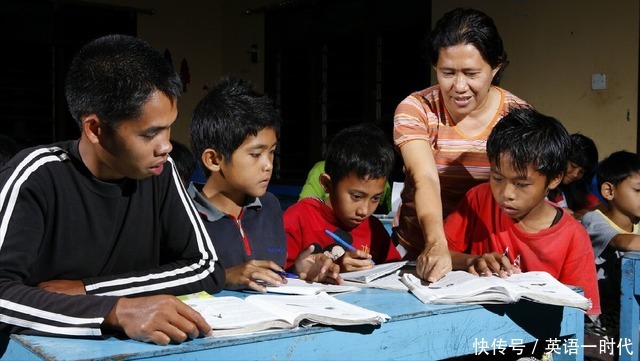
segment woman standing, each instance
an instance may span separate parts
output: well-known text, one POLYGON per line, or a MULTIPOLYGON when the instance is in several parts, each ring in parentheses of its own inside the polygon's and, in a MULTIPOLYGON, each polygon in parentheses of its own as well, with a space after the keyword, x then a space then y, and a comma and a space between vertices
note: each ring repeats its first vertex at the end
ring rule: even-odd
POLYGON ((394 232, 394 239, 407 250, 406 259, 418 259, 417 271, 419 276, 429 281, 435 281, 451 270, 451 261, 443 228, 443 218, 453 210, 466 191, 478 184, 487 181, 489 173, 489 163, 486 154, 486 140, 493 126, 514 107, 529 107, 527 103, 497 86, 507 62, 502 40, 492 19, 480 11, 459 8, 446 13, 437 23, 429 38, 428 56, 437 76, 438 84, 410 95, 397 106, 394 118, 394 141, 404 161, 406 176, 397 226, 394 232))

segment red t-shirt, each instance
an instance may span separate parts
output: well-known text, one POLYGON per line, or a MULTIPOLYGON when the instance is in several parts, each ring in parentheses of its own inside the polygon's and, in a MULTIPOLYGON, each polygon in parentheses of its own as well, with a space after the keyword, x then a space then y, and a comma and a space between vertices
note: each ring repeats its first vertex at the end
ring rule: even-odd
MULTIPOLYGON (((593 193, 590 192, 586 194, 587 206, 584 208, 588 210, 592 209, 597 206, 600 201, 599 200, 593 193)), ((563 193, 559 192, 555 197, 549 198, 549 200, 561 206, 562 207, 567 207, 565 198, 563 193)), ((573 209, 573 211, 581 211, 579 210, 573 209)))
POLYGON ((343 227, 334 215, 333 210, 316 197, 304 198, 288 208, 283 215, 285 231, 287 238, 287 253, 286 268, 292 267, 299 253, 314 243, 325 250, 334 246, 339 246, 324 230, 335 231, 339 229, 349 234, 353 240, 351 244, 355 249, 360 250, 364 246, 368 247, 373 261, 377 263, 383 263, 395 261, 399 261, 401 258, 383 224, 376 217, 370 217, 358 226, 350 230, 343 227))
POLYGON ((600 314, 600 304, 593 252, 589 236, 580 223, 564 212, 559 222, 549 228, 536 233, 525 233, 513 219, 504 214, 493 198, 489 183, 484 183, 473 188, 467 193, 454 212, 445 220, 444 229, 451 250, 476 255, 492 252, 503 253, 508 246, 511 262, 520 254, 520 267, 522 271, 546 271, 564 284, 583 287, 585 297, 590 298, 592 302, 592 307, 587 314, 600 314))

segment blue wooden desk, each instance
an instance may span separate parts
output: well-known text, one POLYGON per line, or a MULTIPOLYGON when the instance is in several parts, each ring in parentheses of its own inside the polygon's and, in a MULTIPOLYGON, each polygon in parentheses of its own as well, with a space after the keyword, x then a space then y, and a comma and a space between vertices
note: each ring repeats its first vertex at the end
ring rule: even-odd
POLYGON ((626 350, 620 354, 620 360, 637 360, 640 351, 639 346, 640 301, 640 252, 626 252, 622 259, 621 266, 621 299, 620 322, 620 341, 630 345, 631 350, 627 352, 626 350))
MULTIPOLYGON (((584 314, 581 310, 525 302, 509 305, 472 306, 466 305, 425 305, 408 292, 363 289, 357 292, 340 295, 340 299, 377 311, 387 313, 392 317, 390 321, 379 326, 364 326, 336 328, 320 327, 251 335, 193 340, 180 345, 158 346, 130 340, 94 340, 12 335, 2 360, 16 359, 21 360, 136 360, 143 359, 166 360, 332 360, 338 359, 361 360, 431 360, 469 354, 492 353, 508 347, 512 350, 520 344, 564 336, 569 340, 560 347, 553 360, 583 360, 584 314)), ((228 295, 238 293, 222 292, 228 295)))

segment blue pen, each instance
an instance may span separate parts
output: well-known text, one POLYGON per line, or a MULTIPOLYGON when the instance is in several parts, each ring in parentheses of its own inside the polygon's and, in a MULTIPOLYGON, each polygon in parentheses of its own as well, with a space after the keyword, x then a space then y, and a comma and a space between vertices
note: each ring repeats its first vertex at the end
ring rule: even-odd
MULTIPOLYGON (((326 233, 333 238, 336 242, 350 251, 355 251, 356 249, 351 245, 334 233, 328 230, 325 230, 326 233)), ((375 261, 374 263, 372 259, 372 263, 375 264, 375 261)))
POLYGON ((280 271, 274 271, 274 272, 282 277, 294 279, 298 279, 299 277, 296 275, 292 273, 280 271))

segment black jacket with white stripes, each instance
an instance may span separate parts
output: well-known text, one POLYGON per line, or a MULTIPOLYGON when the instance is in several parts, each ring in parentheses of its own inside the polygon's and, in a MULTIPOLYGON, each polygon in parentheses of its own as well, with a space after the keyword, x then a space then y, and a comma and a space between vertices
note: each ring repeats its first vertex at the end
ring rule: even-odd
POLYGON ((79 157, 77 141, 67 141, 48 146, 23 150, 0 171, 0 332, 77 336, 101 336, 100 325, 119 297, 164 294, 180 295, 201 291, 216 293, 224 286, 224 270, 220 267, 211 241, 171 161, 166 164, 161 175, 142 180, 127 179, 118 183, 101 182, 92 176, 79 157), (36 287, 39 283, 54 279, 83 280, 87 296, 74 296, 44 291, 36 287))

